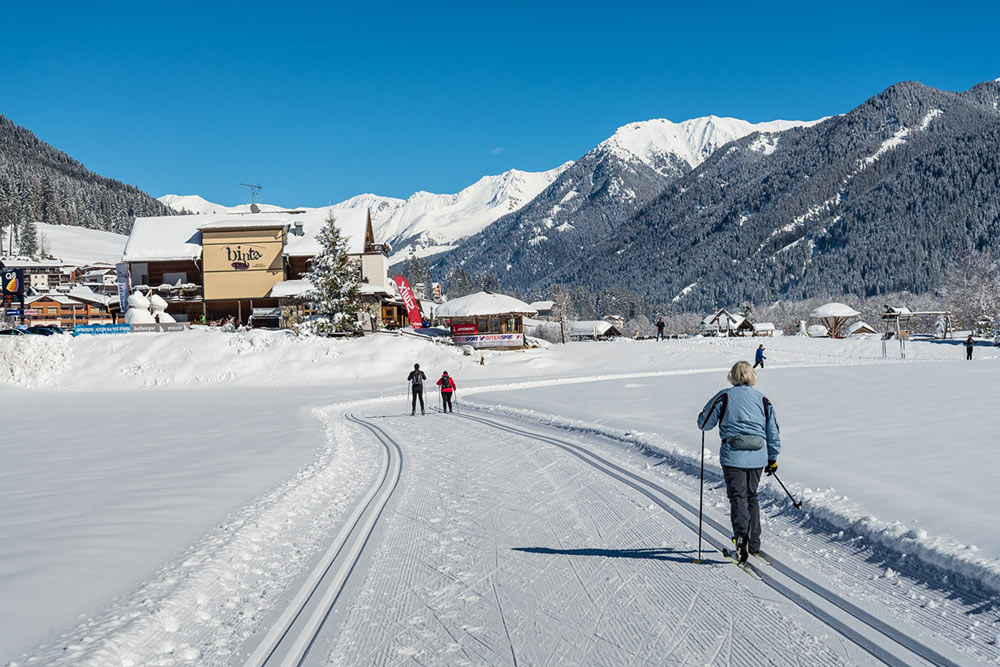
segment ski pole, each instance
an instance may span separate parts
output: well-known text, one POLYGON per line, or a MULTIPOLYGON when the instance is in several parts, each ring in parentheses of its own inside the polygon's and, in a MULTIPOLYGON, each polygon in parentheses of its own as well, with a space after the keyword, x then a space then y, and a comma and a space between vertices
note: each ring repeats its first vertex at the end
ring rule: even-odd
POLYGON ((407 385, 407 386, 406 409, 410 409, 410 398, 411 386, 408 380, 407 385))
POLYGON ((443 399, 442 390, 439 390, 439 411, 443 413, 443 399))
POLYGON ((698 541, 698 557, 695 561, 695 563, 701 563, 702 541, 702 522, 703 500, 704 461, 705 439, 705 433, 702 429, 701 460, 700 487, 699 502, 699 518, 698 541))
POLYGON ((772 475, 778 482, 781 487, 785 492, 788 496, 792 503, 794 508, 801 510, 802 501, 796 502, 792 495, 778 477, 776 473, 772 473, 772 475))

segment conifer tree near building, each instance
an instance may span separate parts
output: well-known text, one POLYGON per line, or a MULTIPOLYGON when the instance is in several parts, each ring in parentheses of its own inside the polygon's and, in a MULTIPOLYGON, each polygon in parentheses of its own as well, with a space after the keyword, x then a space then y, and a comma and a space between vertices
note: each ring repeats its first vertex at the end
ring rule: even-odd
POLYGON ((304 276, 313 286, 309 299, 310 305, 318 317, 313 329, 320 334, 340 333, 347 334, 360 334, 357 317, 360 307, 360 295, 359 291, 360 269, 357 261, 349 258, 347 242, 336 225, 334 215, 330 212, 317 238, 321 249, 319 253, 313 258, 310 271, 304 276))

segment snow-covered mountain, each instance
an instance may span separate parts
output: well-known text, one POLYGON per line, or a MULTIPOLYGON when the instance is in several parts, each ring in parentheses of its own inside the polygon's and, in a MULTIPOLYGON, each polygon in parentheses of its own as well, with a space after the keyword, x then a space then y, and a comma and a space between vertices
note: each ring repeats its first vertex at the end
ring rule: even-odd
POLYGON ((610 137, 596 147, 596 151, 613 153, 625 159, 637 158, 662 175, 671 176, 673 167, 679 159, 692 169, 698 166, 719 147, 755 132, 776 133, 795 127, 814 125, 821 121, 794 121, 778 120, 754 124, 740 119, 710 115, 675 123, 665 119, 656 119, 628 124, 620 128, 610 137))
MULTIPOLYGON (((333 208, 370 208, 377 238, 388 242, 393 249, 390 261, 395 263, 412 256, 433 256, 455 249, 463 241, 483 231, 499 219, 523 210, 533 231, 525 240, 545 241, 545 230, 556 228, 562 231, 586 225, 587 214, 578 217, 579 210, 596 207, 609 212, 622 208, 632 213, 643 203, 660 192, 665 184, 702 163, 718 147, 754 132, 770 133, 817 122, 777 121, 754 124, 739 119, 710 116, 674 123, 663 118, 627 124, 586 154, 579 163, 569 162, 544 172, 512 171, 486 176, 456 194, 441 194, 419 191, 404 200, 365 193, 335 204, 333 208), (543 192, 558 193, 556 200, 538 200, 543 192)), ((228 207, 210 202, 197 195, 165 195, 158 199, 175 210, 201 213, 249 211, 249 204, 228 207)), ((278 206, 259 204, 262 211, 283 210, 278 206)))
POLYGON ((458 265, 474 272, 491 273, 518 285, 531 284, 576 262, 583 251, 602 242, 620 226, 637 214, 672 183, 698 167, 721 146, 759 131, 762 153, 773 149, 780 132, 796 127, 812 125, 819 121, 777 121, 755 124, 737 119, 709 116, 676 123, 663 119, 632 123, 621 128, 566 169, 531 202, 487 227, 476 237, 466 239, 452 252, 440 256, 434 261, 436 274, 446 276, 458 265))
MULTIPOLYGON (((371 212, 376 238, 388 242, 393 248, 391 259, 394 263, 412 256, 426 256, 450 250, 462 239, 476 234, 500 217, 517 210, 553 182, 572 163, 568 163, 547 171, 535 172, 512 170, 497 175, 485 176, 472 185, 454 194, 437 194, 423 191, 415 193, 405 200, 371 194, 361 194, 333 205, 334 209, 368 208, 371 212)), ((212 203, 197 195, 171 195, 160 196, 160 201, 175 210, 196 213, 249 212, 249 204, 228 207, 212 203)), ((267 204, 257 204, 262 211, 286 210, 281 207, 267 204)))

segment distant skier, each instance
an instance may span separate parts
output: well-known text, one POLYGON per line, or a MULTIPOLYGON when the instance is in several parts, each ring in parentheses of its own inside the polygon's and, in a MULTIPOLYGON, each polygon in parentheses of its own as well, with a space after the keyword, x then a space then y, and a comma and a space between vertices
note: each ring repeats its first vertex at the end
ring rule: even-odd
POLYGON ((759 365, 759 367, 764 368, 764 362, 766 358, 765 353, 765 347, 761 343, 756 351, 755 358, 755 362, 752 369, 756 369, 759 365))
POLYGON ((973 356, 973 352, 974 342, 973 336, 970 334, 965 342, 967 360, 972 360, 973 356))
POLYGON ((660 317, 656 324, 657 333, 656 334, 656 340, 659 341, 664 338, 664 333, 665 325, 663 321, 662 317, 660 317))
POLYGON ((745 562, 749 554, 758 554, 761 548, 761 528, 757 490, 762 470, 771 475, 777 471, 777 459, 780 449, 780 434, 773 407, 767 398, 751 386, 757 381, 756 373, 747 361, 740 361, 734 365, 727 377, 733 387, 719 392, 708 402, 698 417, 698 427, 706 432, 718 425, 721 437, 720 458, 731 508, 731 522, 740 562, 745 562))
POLYGON ((447 371, 444 371, 441 378, 436 383, 440 388, 441 395, 443 400, 443 412, 453 412, 452 400, 456 387, 454 380, 449 375, 447 371))
POLYGON ((425 374, 421 371, 418 363, 414 365, 414 370, 410 372, 407 378, 409 382, 412 395, 412 401, 411 416, 415 414, 416 406, 418 398, 420 403, 421 411, 421 415, 425 414, 425 406, 423 392, 423 383, 427 378, 425 374))

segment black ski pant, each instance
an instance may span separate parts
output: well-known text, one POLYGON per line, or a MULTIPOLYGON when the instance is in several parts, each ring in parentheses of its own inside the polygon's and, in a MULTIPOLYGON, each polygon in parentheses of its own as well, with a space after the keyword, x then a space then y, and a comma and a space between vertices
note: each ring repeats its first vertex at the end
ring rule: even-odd
POLYGON ((972 346, 968 346, 966 347, 967 355, 967 360, 972 360, 973 356, 973 348, 972 346))
POLYGON ((758 361, 757 360, 753 366, 753 369, 756 369, 759 365, 759 367, 764 368, 764 363, 763 359, 758 361))
POLYGON ((452 401, 453 392, 441 392, 443 400, 443 406, 445 412, 453 412, 452 401))
POLYGON ((763 469, 761 468, 747 469, 723 466, 724 477, 731 508, 731 521, 734 537, 745 534, 749 536, 749 551, 754 552, 759 551, 761 546, 761 527, 759 507, 757 496, 758 485, 763 469))
POLYGON ((412 385, 411 390, 413 395, 411 412, 415 412, 418 398, 419 398, 420 406, 422 413, 425 409, 423 390, 423 385, 412 385))

